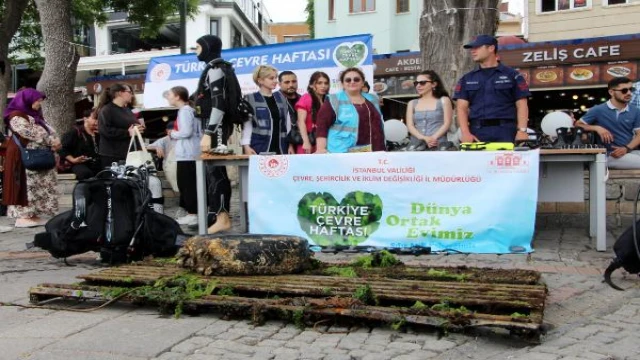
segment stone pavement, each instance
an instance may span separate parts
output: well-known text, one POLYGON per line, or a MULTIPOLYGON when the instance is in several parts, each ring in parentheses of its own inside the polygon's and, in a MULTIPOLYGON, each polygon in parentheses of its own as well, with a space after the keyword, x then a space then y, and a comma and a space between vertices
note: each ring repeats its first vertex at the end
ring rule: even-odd
MULTIPOLYGON (((299 330, 292 324, 274 321, 255 327, 244 321, 226 321, 213 314, 176 319, 160 316, 154 308, 116 305, 85 313, 0 306, 0 360, 29 359, 56 359, 131 360, 154 359, 162 360, 239 359, 400 359, 515 359, 519 360, 640 359, 640 343, 637 336, 640 331, 640 279, 617 271, 614 281, 626 289, 625 293, 616 291, 601 282, 601 273, 612 257, 612 252, 598 253, 589 239, 586 228, 539 229, 536 233, 534 244, 536 252, 530 255, 430 255, 418 257, 404 256, 400 258, 407 264, 523 268, 540 270, 550 292, 544 318, 550 329, 540 345, 531 345, 514 338, 492 334, 449 334, 443 337, 434 332, 399 332, 386 328, 324 326, 299 330)), ((68 267, 38 249, 25 250, 24 243, 32 240, 34 234, 44 228, 14 230, 0 235, 0 301, 28 304, 28 287, 46 282, 65 283, 77 282, 76 275, 90 272, 99 267, 94 254, 81 255, 70 260, 77 267, 68 267)), ((335 255, 319 254, 318 258, 324 261, 348 261, 353 255, 341 254, 335 255)), ((616 228, 609 231, 609 246, 623 229, 616 228)), ((0 218, 0 225, 10 225, 9 219, 0 218)))

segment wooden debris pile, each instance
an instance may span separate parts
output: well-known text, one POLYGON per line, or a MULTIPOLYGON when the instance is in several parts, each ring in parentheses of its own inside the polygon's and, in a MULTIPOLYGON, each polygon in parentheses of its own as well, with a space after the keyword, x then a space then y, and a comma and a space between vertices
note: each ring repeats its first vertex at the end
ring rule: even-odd
POLYGON ((301 274, 266 276, 202 276, 178 267, 173 260, 151 261, 106 269, 78 277, 85 281, 76 285, 56 284, 42 284, 30 289, 31 301, 35 303, 57 297, 76 300, 105 302, 111 300, 160 306, 163 311, 173 311, 177 317, 184 312, 216 311, 230 318, 245 317, 258 324, 268 318, 278 318, 294 322, 298 326, 312 325, 328 319, 375 325, 386 324, 396 329, 425 326, 438 328, 445 331, 460 331, 481 327, 502 328, 531 341, 537 341, 542 330, 543 314, 547 292, 546 286, 540 282, 540 274, 534 271, 460 267, 426 267, 406 266, 398 262, 391 254, 381 256, 368 255, 346 265, 316 263, 316 267, 301 274), (384 262, 387 267, 378 267, 384 262))

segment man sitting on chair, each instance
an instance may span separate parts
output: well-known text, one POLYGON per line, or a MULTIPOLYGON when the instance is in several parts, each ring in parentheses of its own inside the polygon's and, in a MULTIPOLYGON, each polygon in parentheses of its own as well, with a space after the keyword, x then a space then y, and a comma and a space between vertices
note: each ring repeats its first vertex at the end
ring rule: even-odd
POLYGON ((640 151, 636 149, 640 144, 640 110, 633 106, 628 106, 634 90, 631 79, 624 77, 611 79, 608 84, 608 91, 611 98, 607 102, 593 107, 580 119, 576 122, 576 126, 580 127, 587 131, 592 131, 596 132, 607 149, 608 156, 607 161, 608 167, 614 169, 640 169, 640 151))

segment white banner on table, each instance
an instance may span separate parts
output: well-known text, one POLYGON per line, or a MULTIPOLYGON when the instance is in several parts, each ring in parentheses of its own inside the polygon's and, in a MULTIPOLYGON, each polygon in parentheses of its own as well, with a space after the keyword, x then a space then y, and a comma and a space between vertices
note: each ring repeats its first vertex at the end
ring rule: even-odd
POLYGON ((434 251, 448 250, 470 253, 500 253, 531 252, 536 212, 538 184, 539 152, 453 152, 375 153, 275 156, 251 156, 249 170, 249 221, 251 233, 298 235, 320 246, 346 245, 392 247, 430 246, 434 251))

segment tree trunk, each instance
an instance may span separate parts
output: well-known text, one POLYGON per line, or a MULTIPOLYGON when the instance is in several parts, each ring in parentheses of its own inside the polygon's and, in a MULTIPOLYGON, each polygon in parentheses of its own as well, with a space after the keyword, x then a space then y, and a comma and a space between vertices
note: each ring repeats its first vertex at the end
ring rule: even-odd
POLYGON ((475 35, 486 34, 492 35, 496 32, 499 20, 499 14, 498 5, 501 0, 424 0, 424 10, 420 22, 420 45, 423 70, 433 70, 439 74, 447 90, 451 92, 455 84, 462 75, 473 68, 473 61, 469 53, 462 46, 470 41, 475 35))
POLYGON ((45 53, 45 66, 37 88, 47 96, 47 100, 43 104, 43 114, 45 119, 52 124, 59 134, 63 133, 72 127, 75 121, 75 102, 74 87, 77 67, 79 56, 73 43, 71 16, 71 0, 35 0, 40 17, 45 53))
MULTIPOLYGON (((28 5, 28 1, 22 0, 5 0, 5 10, 0 21, 0 114, 3 114, 5 107, 5 99, 7 98, 11 77, 11 65, 8 58, 9 44, 18 29, 20 25, 23 14, 28 5)), ((0 122, 0 129, 4 129, 4 122, 0 122)))

